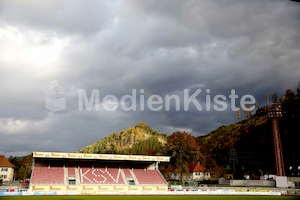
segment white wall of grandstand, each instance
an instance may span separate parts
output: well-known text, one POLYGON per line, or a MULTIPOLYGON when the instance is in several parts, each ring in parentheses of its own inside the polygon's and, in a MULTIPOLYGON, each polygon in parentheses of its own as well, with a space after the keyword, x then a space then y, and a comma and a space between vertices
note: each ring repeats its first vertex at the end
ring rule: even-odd
POLYGON ((33 169, 30 182, 30 191, 68 191, 73 190, 80 191, 84 190, 97 191, 101 190, 110 191, 120 190, 125 192, 133 190, 140 191, 146 190, 157 191, 167 191, 168 187, 168 184, 158 169, 158 162, 169 162, 170 158, 161 156, 145 156, 125 155, 103 154, 84 154, 68 153, 46 152, 34 152, 33 155, 34 160, 33 165, 33 169))

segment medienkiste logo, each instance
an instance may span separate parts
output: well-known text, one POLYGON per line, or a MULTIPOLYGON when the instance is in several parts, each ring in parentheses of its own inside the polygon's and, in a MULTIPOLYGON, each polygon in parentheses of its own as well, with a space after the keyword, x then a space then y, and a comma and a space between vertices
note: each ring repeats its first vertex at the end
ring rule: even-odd
MULTIPOLYGON (((203 111, 226 111, 228 108, 235 112, 239 112, 241 109, 247 112, 250 112, 254 110, 256 101, 254 96, 247 94, 240 96, 236 93, 235 89, 231 89, 229 95, 219 94, 213 95, 210 89, 202 89, 198 88, 193 90, 189 89, 185 89, 177 94, 170 94, 160 95, 156 94, 146 95, 145 89, 133 89, 128 93, 121 96, 117 96, 113 94, 109 94, 102 96, 99 89, 92 89, 89 93, 84 89, 78 89, 78 111, 98 111, 102 110, 115 112, 117 109, 128 112, 137 111, 152 111, 156 112, 161 111, 169 111, 173 110, 178 111, 184 111, 195 110, 200 112, 203 111)), ((45 108, 53 112, 62 111, 66 109, 65 89, 57 80, 53 80, 44 90, 45 96, 45 108)))
POLYGON ((55 112, 62 111, 66 109, 66 105, 65 90, 64 86, 60 85, 58 81, 56 80, 54 80, 50 82, 50 84, 44 89, 45 99, 45 108, 49 110, 50 111, 55 112))

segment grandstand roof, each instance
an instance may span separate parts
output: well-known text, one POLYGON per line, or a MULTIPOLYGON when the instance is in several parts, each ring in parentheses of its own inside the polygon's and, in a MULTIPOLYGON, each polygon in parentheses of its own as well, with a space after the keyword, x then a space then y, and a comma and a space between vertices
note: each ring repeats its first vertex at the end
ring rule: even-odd
POLYGON ((6 159, 4 155, 0 155, 0 167, 9 167, 14 168, 14 166, 10 161, 6 159))
POLYGON ((72 153, 52 152, 33 152, 33 157, 36 158, 50 158, 48 159, 55 158, 75 159, 81 159, 106 160, 115 160, 134 161, 149 161, 170 162, 170 157, 166 156, 152 156, 134 155, 130 155, 110 154, 94 154, 76 153, 72 153))

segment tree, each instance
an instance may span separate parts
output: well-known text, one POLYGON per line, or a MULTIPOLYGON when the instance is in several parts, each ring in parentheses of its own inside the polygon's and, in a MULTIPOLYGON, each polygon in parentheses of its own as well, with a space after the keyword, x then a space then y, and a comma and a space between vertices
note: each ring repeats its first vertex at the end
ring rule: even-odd
POLYGON ((292 90, 291 89, 287 89, 285 95, 285 97, 289 99, 289 98, 293 98, 294 96, 294 94, 292 90))
POLYGON ((167 153, 171 156, 170 168, 174 169, 174 174, 179 174, 181 179, 182 185, 184 185, 184 177, 190 173, 189 170, 189 165, 192 163, 197 161, 199 157, 199 151, 200 149, 195 137, 190 134, 191 133, 183 132, 174 132, 172 135, 168 136, 167 140, 166 149, 167 153))
POLYGON ((273 103, 277 103, 278 101, 278 94, 277 93, 273 93, 272 96, 272 101, 273 103))
POLYGON ((31 174, 32 163, 33 157, 32 159, 32 154, 29 155, 21 157, 15 157, 11 156, 9 157, 9 161, 15 166, 14 173, 14 178, 17 180, 26 179, 30 178, 31 174))
POLYGON ((157 155, 161 155, 163 152, 163 145, 159 141, 157 136, 152 136, 146 140, 138 142, 138 143, 133 144, 132 148, 131 149, 131 154, 135 154, 150 155, 150 156, 157 155))

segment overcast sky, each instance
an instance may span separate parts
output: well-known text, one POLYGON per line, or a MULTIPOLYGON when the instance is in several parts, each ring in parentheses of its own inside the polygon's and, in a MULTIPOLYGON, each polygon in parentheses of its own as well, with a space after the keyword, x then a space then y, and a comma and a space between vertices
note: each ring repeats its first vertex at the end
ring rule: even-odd
MULTIPOLYGON (((185 111, 180 101, 180 111, 175 110, 175 103, 171 106, 170 110, 152 111, 148 109, 132 111, 123 111, 119 104, 113 104, 119 107, 113 111, 104 110, 103 96, 113 95, 119 99, 126 94, 132 94, 132 90, 136 89, 138 98, 142 93, 147 101, 148 96, 156 94, 163 97, 176 94, 183 100, 184 89, 192 93, 199 89, 203 92, 196 97, 201 105, 205 105, 206 92, 208 88, 212 97, 219 94, 228 96, 233 88, 240 97, 247 94, 253 95, 261 106, 265 104, 265 94, 277 93, 281 95, 289 88, 295 91, 300 77, 300 4, 287 0, 158 0, 114 0, 100 1, 54 0, 34 1, 1 0, 0 8, 0 154, 11 155, 24 155, 33 151, 52 151, 73 152, 111 133, 119 131, 143 121, 159 132, 170 134, 177 130, 191 132, 194 136, 204 135, 221 126, 237 122, 236 113, 230 109, 220 112, 214 110, 200 111, 191 103, 189 109, 185 111), (89 99, 94 89, 100 92, 99 109, 92 107, 91 111, 79 110, 80 95, 78 91, 85 91, 89 99), (44 105, 49 98, 53 100, 64 99, 66 108, 55 112, 44 105), (65 89, 58 95, 50 89, 65 89)), ((231 103, 227 97, 226 104, 231 103)))

